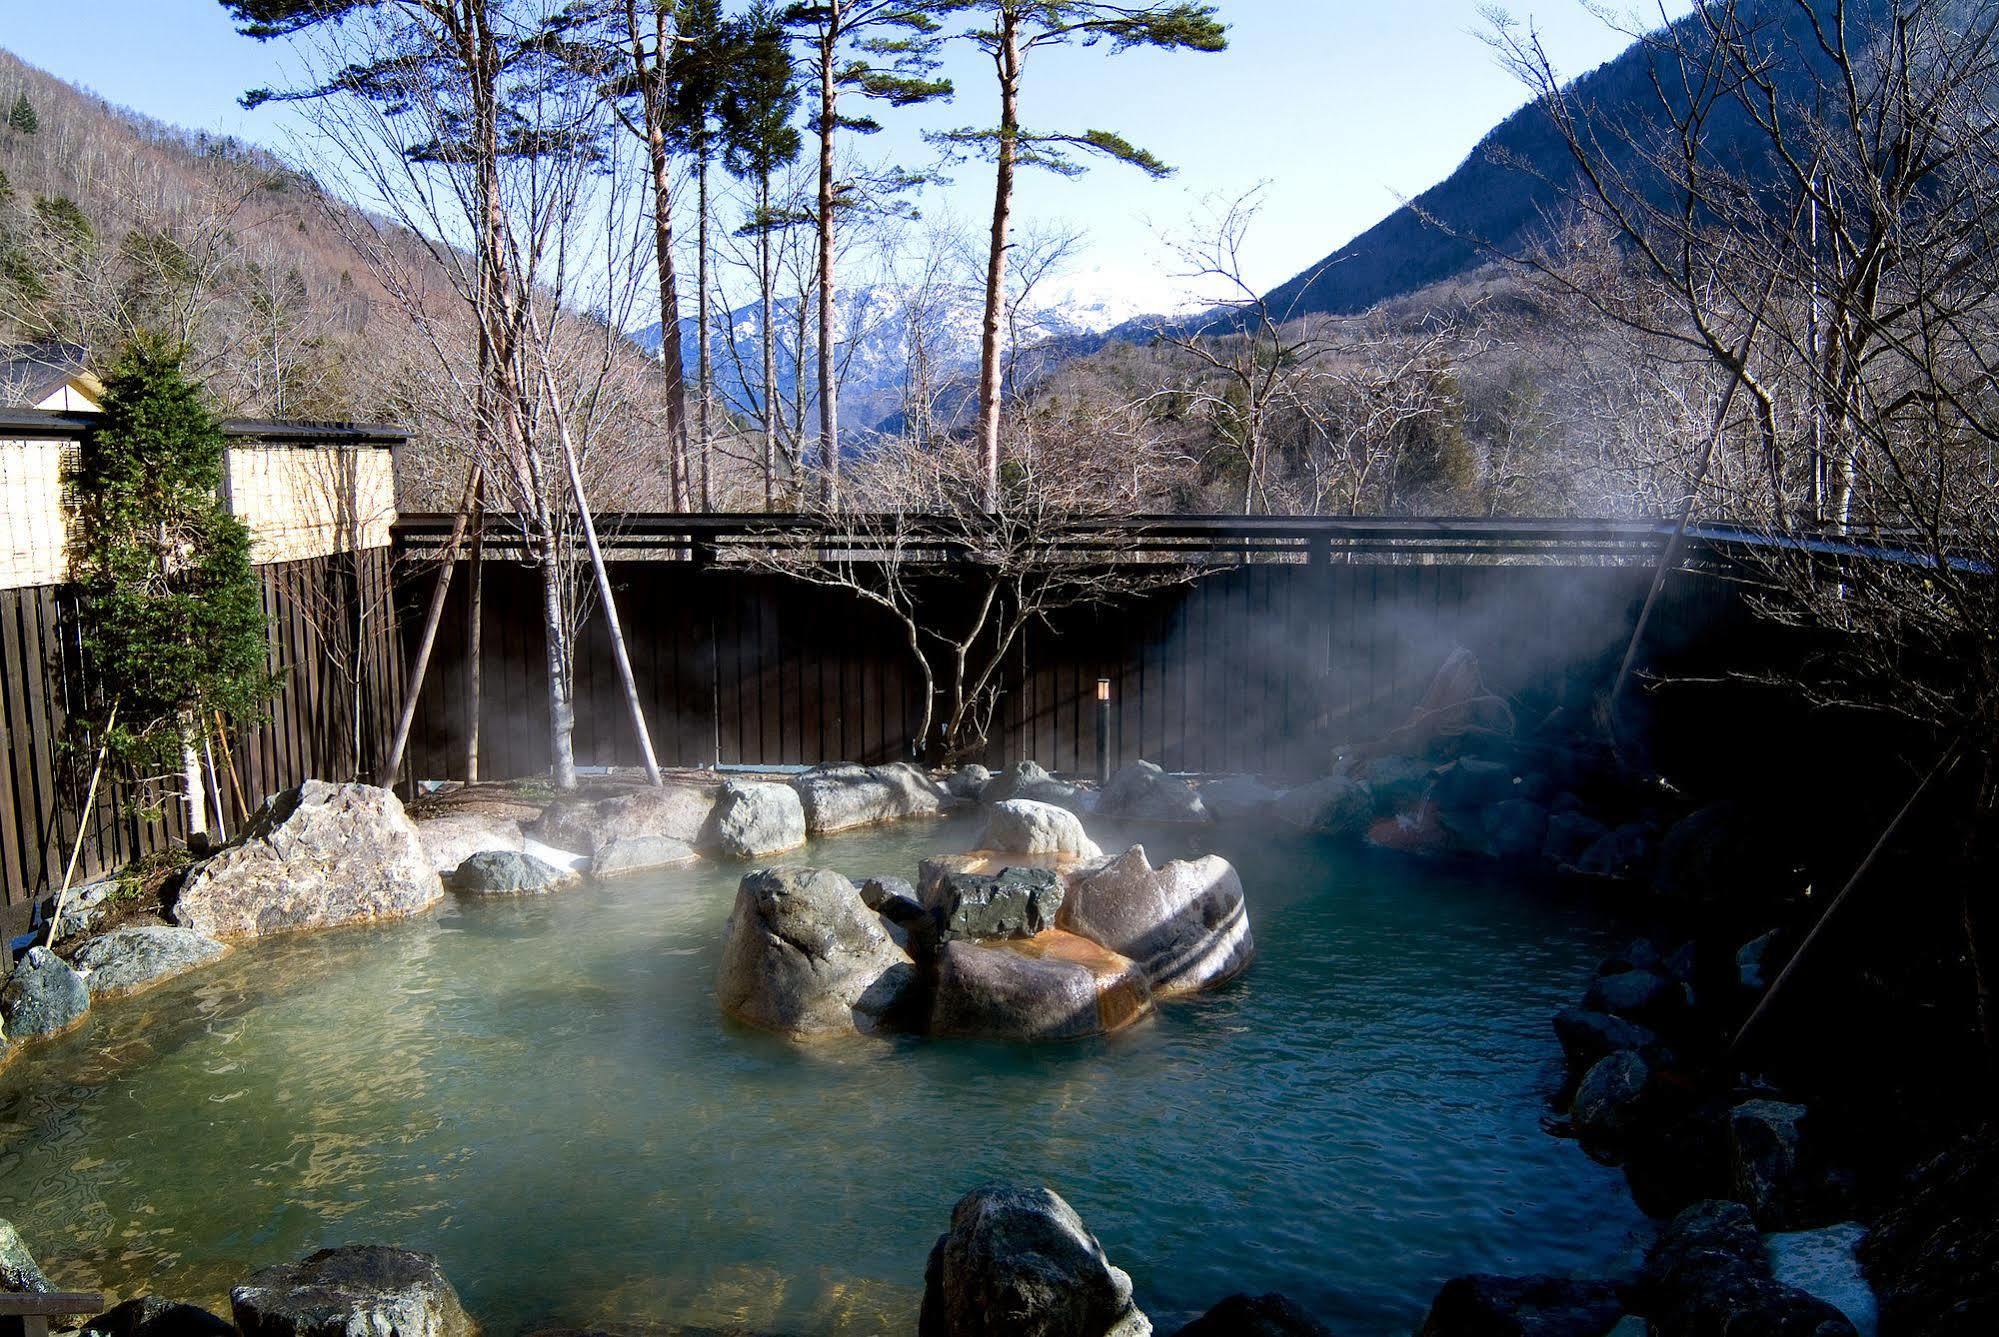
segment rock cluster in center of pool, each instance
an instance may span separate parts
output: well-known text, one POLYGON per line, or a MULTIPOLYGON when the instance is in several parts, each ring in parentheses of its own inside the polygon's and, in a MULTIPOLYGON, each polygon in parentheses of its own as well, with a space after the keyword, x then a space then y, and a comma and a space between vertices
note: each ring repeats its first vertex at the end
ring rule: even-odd
POLYGON ((1118 1031, 1148 1015, 1156 1000, 1183 996, 1224 983, 1245 969, 1255 951, 1240 880, 1228 862, 1214 856, 1153 866, 1141 846, 1106 859, 1073 812, 1033 800, 1009 799, 993 804, 981 849, 924 860, 916 885, 888 876, 856 883, 827 869, 763 869, 744 878, 726 930, 716 995, 726 1014, 800 1041, 895 1030, 1013 1041, 1069 1040, 1118 1031))

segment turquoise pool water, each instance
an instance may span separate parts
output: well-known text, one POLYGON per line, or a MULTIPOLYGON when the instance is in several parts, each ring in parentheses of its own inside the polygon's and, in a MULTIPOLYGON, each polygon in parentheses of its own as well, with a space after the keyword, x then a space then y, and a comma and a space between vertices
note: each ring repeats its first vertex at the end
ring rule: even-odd
MULTIPOLYGON (((712 865, 536 901, 453 902, 416 921, 256 945, 149 995, 100 1007, 80 1030, 0 1070, 0 1207, 64 1286, 190 1298, 226 1311, 226 1289, 254 1267, 343 1242, 396 1242, 435 1252, 488 1334, 617 1320, 822 1335, 913 1331, 925 1255, 961 1191, 990 1178, 1046 1181, 1076 1205, 1164 1333, 1231 1291, 1287 1291, 1346 1334, 1411 1332, 1440 1281, 1465 1270, 1596 1272, 1632 1258, 1646 1231, 1618 1177, 1538 1127, 1560 1058, 1547 1021, 1618 934, 1599 912, 1540 890, 1297 842, 1222 838, 1247 887, 1260 957, 1241 981, 1104 1041, 1041 1049, 908 1039, 805 1051, 721 1021, 710 992, 719 936, 741 870, 712 865)), ((923 853, 967 847, 974 828, 955 820, 823 840, 803 860, 857 874, 912 871, 923 853)), ((1155 859, 1192 845, 1147 837, 1155 859)))

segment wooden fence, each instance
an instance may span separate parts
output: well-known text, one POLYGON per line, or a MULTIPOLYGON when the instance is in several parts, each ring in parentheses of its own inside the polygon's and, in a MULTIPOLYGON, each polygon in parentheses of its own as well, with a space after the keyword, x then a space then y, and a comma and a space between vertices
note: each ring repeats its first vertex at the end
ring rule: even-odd
MULTIPOLYGON (((1211 574, 1115 607, 1075 611, 1048 626, 1033 625, 1008 661, 987 762, 1032 758, 1055 770, 1086 771, 1096 764, 1096 680, 1111 680, 1110 755, 1114 764, 1143 757, 1175 770, 1307 773, 1323 767, 1335 744, 1374 737, 1404 720, 1448 651, 1461 644, 1478 655, 1493 690, 1545 705, 1578 670, 1601 674, 1629 635, 1662 536, 1655 526, 1565 522, 1462 522, 1439 540, 1432 522, 1181 522, 1162 541, 1184 558, 1187 541, 1200 543, 1211 574), (1426 525, 1432 537, 1411 542, 1410 526, 1426 525), (1399 540, 1369 527, 1400 525, 1399 540)), ((759 542, 753 521, 659 516, 648 525, 615 520, 613 578, 643 703, 662 765, 783 766, 842 760, 875 763, 911 756, 921 715, 920 678, 899 625, 862 601, 729 561, 729 541, 759 542)), ((481 775, 543 774, 549 765, 544 647, 536 573, 512 561, 487 559, 483 567, 481 775)), ((464 774, 467 572, 457 569, 412 741, 411 770, 423 778, 456 778, 464 774)), ((584 634, 575 676, 579 766, 634 766, 639 760, 600 619, 584 634)), ((1648 640, 1659 657, 1691 653, 1741 612, 1734 586, 1722 576, 1689 569, 1673 576, 1648 640)), ((408 556, 435 554, 441 522, 414 518, 398 530, 408 556)), ((945 568, 930 596, 943 602, 967 597, 945 568)))

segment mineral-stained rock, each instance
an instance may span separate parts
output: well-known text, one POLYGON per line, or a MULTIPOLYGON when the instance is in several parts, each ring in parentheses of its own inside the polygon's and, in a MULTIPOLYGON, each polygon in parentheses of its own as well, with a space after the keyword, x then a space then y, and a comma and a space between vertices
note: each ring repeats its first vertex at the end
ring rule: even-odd
POLYGON ((1576 1280, 1544 1275, 1519 1277, 1472 1274, 1448 1280, 1436 1296, 1417 1337, 1604 1337, 1620 1319, 1624 1310, 1614 1282, 1576 1280))
POLYGON ((172 912, 177 923, 220 939, 251 937, 405 916, 429 907, 442 897, 443 886, 417 831, 392 792, 371 786, 311 781, 269 799, 241 838, 188 873, 172 912))
POLYGON ((17 964, 0 995, 0 1025, 12 1041, 56 1035, 79 1023, 89 1009, 90 995, 83 978, 66 962, 44 947, 35 947, 17 964))
POLYGON ((1077 872, 1094 867, 1104 861, 1100 858, 1087 859, 1075 854, 1027 854, 996 850, 976 850, 950 854, 931 856, 920 861, 916 885, 917 899, 927 905, 934 903, 942 878, 955 874, 994 876, 1010 868, 1046 868, 1063 875, 1065 882, 1072 881, 1077 872))
POLYGON ((1275 806, 1283 796, 1284 790, 1265 784, 1258 776, 1236 775, 1212 780, 1201 786, 1200 795, 1203 805, 1217 821, 1250 822, 1269 820, 1274 816, 1275 806))
POLYGON ((1065 1200, 1046 1188, 989 1185, 971 1191, 953 1207, 950 1230, 937 1241, 926 1267, 918 1337, 1149 1337, 1152 1325, 1133 1303, 1130 1277, 1110 1264, 1100 1244, 1065 1200))
POLYGON ((701 840, 727 857, 748 860, 783 852, 805 845, 807 835, 803 808, 796 790, 787 784, 725 781, 701 840))
POLYGON ((16 1230, 8 1221, 0 1218, 0 1293, 45 1293, 55 1291, 55 1287, 42 1272, 16 1230))
POLYGON ((1029 938, 1054 927, 1066 891, 1062 880, 1053 870, 1032 868, 1007 868, 996 874, 947 873, 933 883, 925 900, 935 919, 936 936, 939 941, 1029 938))
POLYGON ((863 903, 859 890, 841 873, 811 869, 767 869, 745 876, 726 927, 716 993, 724 1011, 750 1024, 791 1037, 805 1039, 873 1032, 891 1020, 916 976, 911 958, 894 940, 880 917, 863 903))
POLYGON ((322 1250, 297 1263, 274 1266, 255 1273, 231 1292, 232 1311, 243 1337, 471 1337, 476 1330, 433 1256, 390 1247, 362 1245, 322 1250))
POLYGON ((489 851, 522 851, 526 839, 519 823, 504 813, 483 811, 447 812, 418 821, 417 826, 419 837, 433 868, 441 874, 449 875, 473 854, 489 851))
POLYGON ((89 1320, 81 1330, 89 1337, 234 1337, 236 1330, 228 1321, 195 1305, 149 1296, 125 1301, 89 1320))
POLYGON ((1245 969, 1255 951, 1240 879, 1228 861, 1212 855, 1193 860, 1174 860, 1154 869, 1142 846, 1135 846, 1099 869, 1077 873, 1062 904, 1059 926, 1137 961, 1145 971, 1155 998, 1184 995, 1217 985, 1245 969))
POLYGON ((991 807, 981 848, 1020 854, 1068 854, 1088 858, 1100 857, 1102 851, 1087 835, 1074 813, 1051 804, 1025 799, 999 801, 991 807))
POLYGON ((225 944, 189 929, 161 926, 134 926, 118 929, 86 942, 74 955, 74 964, 82 971, 92 999, 142 991, 215 960, 229 950, 225 944))
POLYGON ((662 836, 632 836, 616 838, 598 847, 591 860, 591 874, 599 879, 633 875, 681 865, 695 860, 698 856, 692 846, 680 840, 662 836))
POLYGON ((1227 1297, 1192 1322, 1178 1330, 1174 1337, 1333 1337, 1332 1331, 1283 1294, 1272 1293, 1258 1296, 1238 1294, 1227 1297))
POLYGON ((475 854, 467 858, 452 875, 453 888, 462 892, 487 895, 540 894, 575 886, 581 878, 570 870, 556 867, 530 854, 507 851, 490 851, 475 854))
POLYGON ((1645 1273, 1633 1305, 1647 1316, 1656 1337, 1739 1337, 1744 1334, 1773 1337, 1856 1337, 1852 1323, 1835 1308, 1801 1290, 1776 1280, 1748 1210, 1735 1203, 1701 1202, 1682 1211, 1662 1233, 1648 1255, 1645 1273))
POLYGON ((1052 929, 1029 939, 976 943, 968 941, 947 942, 938 949, 931 1029, 935 1034, 1032 1041, 1073 1039, 1115 1031, 1141 1018, 1150 1008, 1150 992, 1143 970, 1131 960, 1080 937, 1052 929))
POLYGON ((1961 1140, 1923 1164, 1901 1184, 1859 1248, 1862 1265, 1880 1297, 1882 1331, 1938 1337, 1972 1337, 1999 1331, 1999 1215, 1992 1207, 1999 1199, 1999 1129, 1991 1125, 1961 1140))
POLYGON ((802 773, 790 782, 800 797, 808 833, 819 835, 910 818, 936 816, 953 802, 951 794, 920 769, 906 762, 870 768, 851 764, 819 766, 802 773))
POLYGON ((1366 785, 1345 776, 1333 776, 1290 790, 1276 805, 1275 814, 1281 821, 1308 831, 1343 838, 1358 838, 1366 833, 1374 818, 1374 799, 1366 785))
POLYGON ((1121 768, 1102 791, 1096 809, 1098 813, 1141 821, 1167 823, 1202 823, 1212 820, 1201 795, 1185 779, 1168 774, 1156 764, 1140 760, 1121 768))

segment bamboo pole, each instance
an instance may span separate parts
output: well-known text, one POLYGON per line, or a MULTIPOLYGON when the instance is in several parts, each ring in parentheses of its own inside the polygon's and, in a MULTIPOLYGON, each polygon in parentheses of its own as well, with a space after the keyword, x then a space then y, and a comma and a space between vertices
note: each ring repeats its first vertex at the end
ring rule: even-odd
POLYGON ((378 774, 378 782, 385 787, 393 787, 402 764, 417 705, 426 676, 455 562, 467 528, 470 501, 484 474, 476 460, 469 469, 450 536, 437 574, 416 656, 410 670, 405 696, 388 756, 378 774))
POLYGON ((94 806, 95 798, 108 757, 110 739, 119 711, 115 702, 105 724, 105 731, 78 819, 77 832, 65 869, 63 881, 57 897, 55 909, 51 917, 47 942, 52 948, 58 940, 61 922, 84 841, 90 827, 90 816, 94 806))

